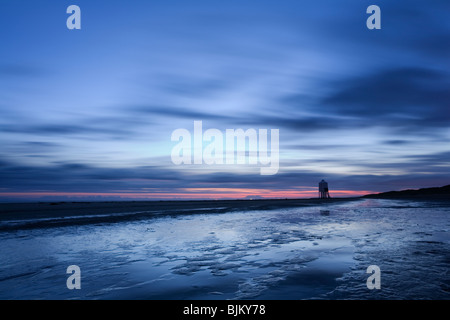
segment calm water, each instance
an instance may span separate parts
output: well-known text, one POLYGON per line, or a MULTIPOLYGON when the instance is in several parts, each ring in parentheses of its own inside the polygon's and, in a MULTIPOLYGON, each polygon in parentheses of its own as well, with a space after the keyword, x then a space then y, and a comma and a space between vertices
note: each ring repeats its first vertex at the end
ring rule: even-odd
POLYGON ((141 221, 9 231, 0 232, 0 299, 450 299, 450 202, 391 200, 360 200, 319 206, 263 211, 248 211, 217 214, 197 214, 155 218, 141 221), (81 290, 69 290, 66 286, 68 265, 78 265, 81 270, 81 290), (381 290, 369 290, 366 285, 368 265, 378 265, 381 270, 381 290))

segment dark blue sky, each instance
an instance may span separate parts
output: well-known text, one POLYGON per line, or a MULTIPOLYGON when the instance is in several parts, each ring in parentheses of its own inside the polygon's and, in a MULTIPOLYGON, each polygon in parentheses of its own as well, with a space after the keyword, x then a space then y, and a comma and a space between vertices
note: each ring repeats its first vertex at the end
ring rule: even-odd
POLYGON ((428 1, 292 0, 178 1, 83 1, 2 0, 0 7, 0 193, 1 199, 48 197, 74 198, 81 197, 169 198, 274 197, 315 196, 318 180, 329 180, 332 196, 444 185, 450 182, 450 1, 428 1), (173 165, 170 156, 172 148, 171 133, 178 128, 193 130, 193 120, 202 120, 204 128, 280 129, 280 170, 275 176, 260 176, 259 166, 173 165), (381 30, 368 30, 366 9, 371 3, 381 7, 381 30), (66 8, 73 3, 81 8, 81 30, 68 30, 66 8))

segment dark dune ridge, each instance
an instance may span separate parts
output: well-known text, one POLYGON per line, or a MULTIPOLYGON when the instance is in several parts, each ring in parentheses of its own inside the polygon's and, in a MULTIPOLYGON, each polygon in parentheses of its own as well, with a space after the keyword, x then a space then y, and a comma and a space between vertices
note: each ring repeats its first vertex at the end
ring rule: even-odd
POLYGON ((436 187, 417 189, 411 189, 399 191, 392 191, 376 194, 371 194, 363 196, 363 198, 369 198, 392 199, 418 199, 416 200, 423 199, 446 199, 450 200, 450 184, 442 187, 436 187))

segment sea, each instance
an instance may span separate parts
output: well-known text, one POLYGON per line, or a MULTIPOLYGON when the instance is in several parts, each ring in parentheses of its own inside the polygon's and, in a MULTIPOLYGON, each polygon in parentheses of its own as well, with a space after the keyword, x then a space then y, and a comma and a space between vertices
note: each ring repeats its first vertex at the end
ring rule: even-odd
POLYGON ((69 216, 35 217, 31 211, 25 220, 15 219, 14 214, 0 215, 0 300, 40 299, 45 300, 252 300, 449 300, 450 293, 450 200, 397 200, 360 198, 355 200, 322 202, 289 207, 273 205, 266 209, 218 208, 212 201, 209 208, 199 210, 194 206, 167 214, 153 214, 144 213, 121 210, 120 216, 129 213, 128 219, 119 219, 113 209, 102 213, 101 221, 94 216, 73 214, 69 216))

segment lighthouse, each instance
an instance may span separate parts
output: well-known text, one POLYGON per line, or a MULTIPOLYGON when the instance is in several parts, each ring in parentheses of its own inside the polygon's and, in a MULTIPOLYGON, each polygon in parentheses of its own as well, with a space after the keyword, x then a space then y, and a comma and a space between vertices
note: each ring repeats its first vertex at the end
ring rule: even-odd
POLYGON ((328 186, 328 184, 325 180, 321 179, 323 180, 319 182, 319 198, 323 199, 328 198, 330 198, 328 186))

